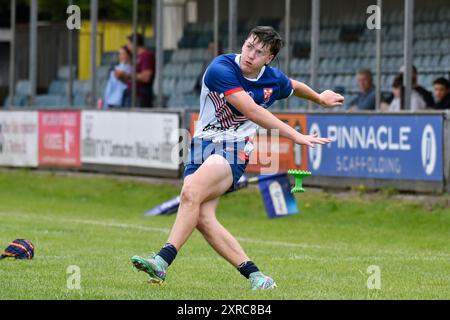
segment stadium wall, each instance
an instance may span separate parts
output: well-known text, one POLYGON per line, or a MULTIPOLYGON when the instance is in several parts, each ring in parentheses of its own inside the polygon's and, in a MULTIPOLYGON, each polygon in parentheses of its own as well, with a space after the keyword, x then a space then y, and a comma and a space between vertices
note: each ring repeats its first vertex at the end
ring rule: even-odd
MULTIPOLYGON (((249 174, 268 174, 293 169, 310 170, 313 174, 306 183, 311 186, 345 188, 363 186, 370 189, 389 188, 405 191, 432 192, 450 192, 450 112, 431 112, 416 114, 406 112, 396 113, 304 113, 278 112, 278 117, 303 133, 317 132, 322 136, 328 136, 335 140, 332 144, 311 149, 294 145, 291 141, 283 138, 275 139, 264 130, 260 131, 254 142, 255 146, 248 169, 249 174)), ((178 129, 186 128, 193 131, 198 113, 187 110, 179 111, 144 111, 138 110, 118 111, 61 109, 53 110, 0 111, 0 166, 59 169, 142 175, 161 177, 181 177, 182 159, 187 141, 180 140, 178 129)))

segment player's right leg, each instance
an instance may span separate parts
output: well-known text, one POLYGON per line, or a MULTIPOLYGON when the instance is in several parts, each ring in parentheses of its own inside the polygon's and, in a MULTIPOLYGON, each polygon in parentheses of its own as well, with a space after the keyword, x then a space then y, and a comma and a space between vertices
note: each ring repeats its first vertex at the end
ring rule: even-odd
POLYGON ((170 233, 167 243, 163 247, 158 254, 148 258, 144 258, 137 256, 132 257, 132 262, 136 268, 149 274, 151 282, 162 283, 165 279, 167 269, 173 261, 181 248, 197 226, 201 204, 210 200, 217 198, 228 190, 231 186, 233 182, 232 172, 226 159, 219 155, 211 155, 194 173, 186 177, 180 196, 180 204, 175 222, 170 233))

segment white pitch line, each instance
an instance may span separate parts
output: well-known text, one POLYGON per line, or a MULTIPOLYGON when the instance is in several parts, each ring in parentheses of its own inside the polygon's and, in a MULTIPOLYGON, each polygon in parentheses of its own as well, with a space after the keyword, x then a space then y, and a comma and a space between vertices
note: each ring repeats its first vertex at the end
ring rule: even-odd
POLYGON ((302 243, 291 243, 287 242, 271 241, 255 239, 236 237, 237 240, 243 242, 258 244, 264 245, 268 245, 282 247, 306 248, 327 249, 333 250, 341 248, 342 247, 336 246, 326 246, 310 244, 302 243))
POLYGON ((443 261, 450 262, 450 258, 446 257, 436 256, 427 256, 423 257, 417 256, 395 256, 391 257, 379 256, 343 256, 321 257, 317 257, 308 255, 302 256, 296 255, 292 255, 287 258, 283 257, 275 257, 271 259, 274 260, 286 261, 287 260, 294 261, 298 260, 303 261, 316 261, 329 262, 333 261, 337 262, 348 261, 366 261, 370 260, 374 261, 378 260, 399 261, 443 261))
POLYGON ((170 230, 171 229, 146 226, 133 225, 120 223, 106 222, 97 221, 93 220, 80 220, 64 219, 64 222, 78 223, 80 224, 95 225, 107 227, 123 228, 128 229, 135 229, 145 231, 155 231, 160 232, 165 234, 169 234, 170 230))
MULTIPOLYGON (((107 222, 95 220, 68 219, 51 217, 43 215, 39 215, 39 219, 42 220, 62 223, 63 224, 77 223, 78 224, 95 225, 99 226, 129 229, 134 229, 144 231, 155 231, 160 232, 168 235, 171 229, 146 226, 128 224, 111 222, 107 222)), ((243 242, 280 247, 307 248, 326 249, 333 250, 342 249, 342 247, 336 246, 325 246, 312 244, 300 243, 294 243, 274 241, 246 238, 240 237, 236 237, 237 241, 243 242)), ((0 212, 0 216, 9 215, 19 216, 25 218, 31 218, 35 219, 37 215, 33 215, 21 213, 6 213, 0 212)))
MULTIPOLYGON (((39 214, 9 213, 0 212, 0 216, 12 216, 10 215, 19 216, 25 218, 36 219, 37 217, 41 220, 63 223, 74 223, 107 227, 130 229, 134 229, 144 231, 154 231, 169 234, 170 230, 171 229, 155 227, 121 223, 111 222, 107 222, 95 220, 66 219, 62 218, 56 219, 52 217, 39 214)), ((341 250, 349 246, 345 244, 341 246, 328 246, 303 243, 297 243, 273 241, 240 237, 235 237, 238 241, 263 245, 279 247, 302 248, 308 248, 328 250, 332 250, 334 251, 341 250)), ((398 251, 382 250, 384 251, 376 250, 376 251, 391 255, 411 257, 407 253, 398 251)), ((424 253, 429 256, 422 257, 425 259, 431 257, 440 257, 450 259, 450 254, 444 253, 433 253, 428 252, 424 253)), ((419 258, 416 254, 415 257, 419 258)))
POLYGON ((36 219, 37 216, 41 220, 50 221, 65 224, 75 223, 79 224, 96 225, 106 227, 110 227, 130 229, 135 229, 145 231, 155 231, 167 234, 171 231, 169 230, 171 229, 146 226, 125 224, 123 223, 107 222, 95 220, 88 220, 72 219, 58 218, 56 219, 53 217, 37 214, 36 215, 32 214, 14 213, 6 213, 0 212, 0 216, 11 216, 9 215, 19 216, 25 218, 29 218, 36 219))

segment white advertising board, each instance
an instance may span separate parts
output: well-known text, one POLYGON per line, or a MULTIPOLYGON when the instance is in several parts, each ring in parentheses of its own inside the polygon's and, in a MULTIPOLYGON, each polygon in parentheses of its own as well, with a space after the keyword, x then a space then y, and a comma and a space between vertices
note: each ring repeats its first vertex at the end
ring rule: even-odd
POLYGON ((23 167, 37 167, 38 163, 38 111, 32 111, 27 112, 21 111, 2 111, 0 114, 0 165, 23 167))
POLYGON ((99 164, 140 167, 161 169, 178 170, 180 161, 172 158, 172 154, 179 154, 178 139, 179 115, 171 113, 121 112, 93 111, 83 111, 81 123, 81 159, 84 164, 99 164))

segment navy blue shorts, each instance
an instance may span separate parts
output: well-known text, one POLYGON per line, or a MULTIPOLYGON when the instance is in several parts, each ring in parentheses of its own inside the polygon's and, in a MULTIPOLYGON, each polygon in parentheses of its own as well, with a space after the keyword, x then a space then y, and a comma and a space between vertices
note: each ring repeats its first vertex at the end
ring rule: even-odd
POLYGON ((220 155, 226 159, 230 165, 233 177, 233 184, 229 191, 236 189, 237 183, 244 172, 248 164, 250 155, 253 148, 253 144, 249 139, 245 139, 245 141, 233 142, 229 142, 225 141, 221 142, 215 142, 208 140, 194 138, 191 142, 189 153, 185 163, 184 178, 196 171, 207 158, 213 154, 217 154, 220 155))

